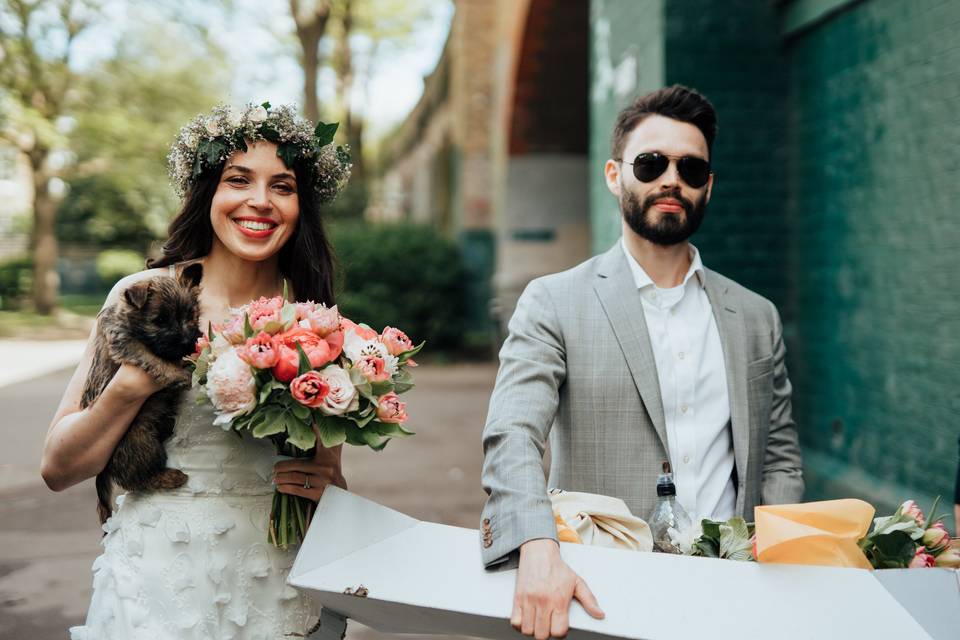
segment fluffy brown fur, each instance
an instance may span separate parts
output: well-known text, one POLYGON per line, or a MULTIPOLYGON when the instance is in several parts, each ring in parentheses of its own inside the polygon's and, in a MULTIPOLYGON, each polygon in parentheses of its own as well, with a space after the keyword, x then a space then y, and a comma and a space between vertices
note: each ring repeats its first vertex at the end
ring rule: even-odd
POLYGON ((167 490, 181 487, 188 477, 179 470, 166 468, 166 453, 163 442, 171 436, 183 391, 190 386, 191 377, 182 360, 191 354, 200 335, 198 294, 202 268, 199 263, 185 268, 177 278, 159 276, 136 283, 125 290, 116 304, 102 310, 98 318, 94 355, 81 402, 81 409, 93 404, 123 362, 143 368, 162 388, 146 400, 115 449, 105 468, 97 475, 98 511, 102 524, 112 513, 112 482, 127 490, 167 490))

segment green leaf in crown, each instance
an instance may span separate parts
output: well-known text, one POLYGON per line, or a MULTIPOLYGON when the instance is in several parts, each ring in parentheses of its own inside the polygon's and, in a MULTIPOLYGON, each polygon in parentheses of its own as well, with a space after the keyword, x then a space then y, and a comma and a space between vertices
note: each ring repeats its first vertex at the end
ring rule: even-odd
POLYGON ((314 132, 316 143, 319 147, 322 147, 332 143, 339 126, 339 123, 329 123, 318 122, 314 132))

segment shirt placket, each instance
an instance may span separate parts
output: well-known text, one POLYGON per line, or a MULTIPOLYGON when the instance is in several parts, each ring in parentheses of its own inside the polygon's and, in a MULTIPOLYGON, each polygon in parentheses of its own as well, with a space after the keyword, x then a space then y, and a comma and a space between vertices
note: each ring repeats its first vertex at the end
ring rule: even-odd
POLYGON ((691 328, 682 306, 686 300, 682 297, 671 307, 676 313, 672 318, 671 345, 676 375, 676 390, 677 416, 676 429, 679 448, 677 459, 680 465, 680 474, 682 478, 682 502, 691 517, 696 518, 698 468, 696 454, 696 408, 694 402, 694 358, 691 352, 691 328))

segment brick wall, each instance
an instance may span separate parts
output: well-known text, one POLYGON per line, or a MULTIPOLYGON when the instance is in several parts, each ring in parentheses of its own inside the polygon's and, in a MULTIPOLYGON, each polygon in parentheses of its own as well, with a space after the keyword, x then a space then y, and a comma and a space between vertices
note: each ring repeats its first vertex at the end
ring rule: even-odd
POLYGON ((960 199, 960 70, 960 3, 928 0, 875 0, 857 4, 785 43, 790 66, 791 219, 798 271, 793 355, 798 410, 805 418, 804 442, 822 455, 811 467, 814 491, 827 495, 853 490, 890 498, 902 491, 950 497, 957 466, 957 437, 960 432, 960 398, 955 380, 960 354, 960 289, 955 272, 960 240, 956 204, 960 199))

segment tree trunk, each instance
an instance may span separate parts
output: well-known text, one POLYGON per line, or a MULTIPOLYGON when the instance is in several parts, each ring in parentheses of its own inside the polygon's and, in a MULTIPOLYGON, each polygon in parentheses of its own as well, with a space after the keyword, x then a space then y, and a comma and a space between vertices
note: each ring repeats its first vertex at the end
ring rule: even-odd
POLYGON ((308 16, 304 16, 301 10, 299 0, 289 0, 291 13, 295 23, 296 31, 301 47, 301 58, 304 75, 304 112, 306 117, 315 123, 319 120, 319 108, 317 90, 317 78, 320 62, 319 43, 325 33, 331 10, 330 0, 318 3, 314 11, 308 16))
POLYGON ((352 102, 355 79, 355 74, 350 39, 354 27, 353 10, 353 0, 344 0, 343 8, 342 27, 338 44, 339 53, 336 68, 338 79, 338 89, 344 109, 344 129, 350 150, 352 167, 351 174, 351 182, 356 185, 362 185, 365 179, 362 144, 363 122, 352 109, 352 102))
POLYGON ((358 184, 362 184, 365 180, 365 170, 363 156, 363 125, 362 118, 356 116, 348 107, 346 116, 347 124, 347 141, 350 148, 351 162, 352 166, 351 171, 351 180, 358 184))
POLYGON ((55 232, 56 202, 49 190, 50 177, 44 167, 49 151, 41 150, 29 154, 33 176, 34 192, 34 225, 32 238, 34 266, 33 301, 36 312, 43 315, 50 315, 56 308, 59 286, 59 279, 57 271, 58 245, 55 232))
POLYGON ((317 91, 317 79, 319 62, 318 47, 316 41, 312 46, 304 45, 303 52, 304 90, 304 109, 305 115, 311 122, 316 123, 319 119, 319 109, 317 91))

